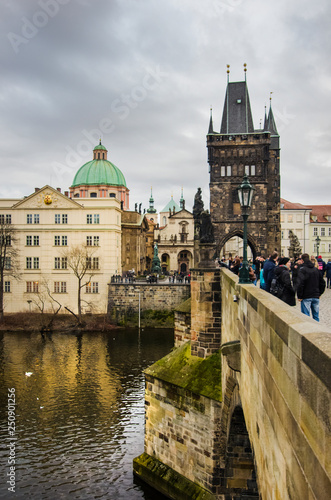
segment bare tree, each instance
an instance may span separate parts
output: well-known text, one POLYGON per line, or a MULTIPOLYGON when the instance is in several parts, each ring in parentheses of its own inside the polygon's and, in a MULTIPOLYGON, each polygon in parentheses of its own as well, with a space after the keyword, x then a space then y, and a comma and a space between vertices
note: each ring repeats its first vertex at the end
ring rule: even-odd
POLYGON ((20 279, 18 256, 19 252, 16 245, 17 241, 16 231, 14 227, 11 223, 9 215, 0 214, 0 322, 3 322, 4 318, 4 298, 5 282, 9 277, 13 277, 17 280, 20 279))
MULTIPOLYGON (((78 281, 77 310, 78 308, 78 320, 81 325, 82 322, 82 304, 81 291, 83 287, 89 284, 95 273, 94 271, 97 267, 93 261, 92 256, 95 252, 97 250, 83 245, 79 245, 73 246, 62 254, 66 258, 68 267, 72 270, 78 281)), ((75 316, 76 316, 73 312, 66 308, 68 310, 75 316)))
POLYGON ((43 334, 44 331, 51 331, 56 316, 59 312, 62 306, 62 304, 56 299, 53 296, 49 286, 49 280, 45 275, 40 282, 40 288, 37 292, 32 294, 31 302, 34 303, 39 310, 41 314, 41 323, 40 330, 43 334), (44 315, 47 309, 49 303, 52 311, 51 316, 44 315), (57 304, 57 307, 54 306, 57 304))

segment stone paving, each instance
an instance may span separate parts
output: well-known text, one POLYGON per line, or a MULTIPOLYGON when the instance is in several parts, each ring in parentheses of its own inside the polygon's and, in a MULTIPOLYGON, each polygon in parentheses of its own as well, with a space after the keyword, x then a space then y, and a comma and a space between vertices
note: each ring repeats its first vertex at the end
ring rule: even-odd
MULTIPOLYGON (((320 310, 319 314, 320 324, 323 325, 321 324, 327 325, 330 330, 331 330, 331 289, 326 288, 324 293, 323 294, 320 299, 320 310)), ((300 304, 297 300, 296 308, 300 311, 300 304)))

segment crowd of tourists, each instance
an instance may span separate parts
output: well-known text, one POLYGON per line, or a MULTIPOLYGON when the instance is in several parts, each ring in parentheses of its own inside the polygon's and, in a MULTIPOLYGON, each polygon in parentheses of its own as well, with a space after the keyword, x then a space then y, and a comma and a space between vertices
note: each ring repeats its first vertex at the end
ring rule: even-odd
MULTIPOLYGON (((301 312, 309 316, 312 314, 313 319, 319 322, 319 298, 324 292, 326 287, 331 289, 331 259, 326 263, 321 256, 316 257, 310 256, 306 253, 302 254, 296 259, 291 259, 287 257, 280 257, 275 250, 266 260, 263 256, 258 256, 254 261, 249 263, 249 277, 254 284, 274 295, 289 305, 296 306, 296 297, 301 305, 301 312)), ((233 260, 231 256, 226 262, 224 257, 219 261, 219 265, 229 268, 232 272, 238 275, 242 266, 242 258, 236 256, 233 260)))

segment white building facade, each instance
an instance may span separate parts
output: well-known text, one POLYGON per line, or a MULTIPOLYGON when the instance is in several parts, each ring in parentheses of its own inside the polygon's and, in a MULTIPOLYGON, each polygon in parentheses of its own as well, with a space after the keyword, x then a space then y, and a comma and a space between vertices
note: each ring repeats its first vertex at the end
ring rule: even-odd
POLYGON ((0 221, 10 223, 15 233, 12 243, 18 251, 18 267, 11 269, 12 263, 7 261, 3 286, 4 290, 4 312, 39 311, 38 306, 44 307, 45 312, 58 307, 54 299, 62 305, 61 312, 65 313, 67 306, 73 313, 78 313, 78 280, 70 266, 70 251, 81 251, 81 257, 87 262, 87 271, 82 280, 81 297, 82 312, 105 313, 107 309, 108 297, 108 284, 113 274, 121 274, 121 211, 129 209, 129 191, 126 186, 124 177, 120 170, 107 160, 107 149, 100 144, 94 148, 94 159, 79 169, 70 188, 71 199, 66 191, 65 196, 59 190, 46 186, 21 199, 0 199, 0 221), (19 275, 17 280, 12 274, 19 275))

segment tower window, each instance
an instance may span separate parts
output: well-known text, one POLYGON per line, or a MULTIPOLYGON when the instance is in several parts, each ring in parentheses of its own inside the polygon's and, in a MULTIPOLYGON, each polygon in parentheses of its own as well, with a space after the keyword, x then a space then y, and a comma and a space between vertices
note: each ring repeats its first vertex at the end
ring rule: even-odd
POLYGON ((225 166, 221 166, 221 177, 224 177, 225 175, 226 170, 225 166))
POLYGON ((227 166, 227 176, 231 176, 231 166, 227 166))

